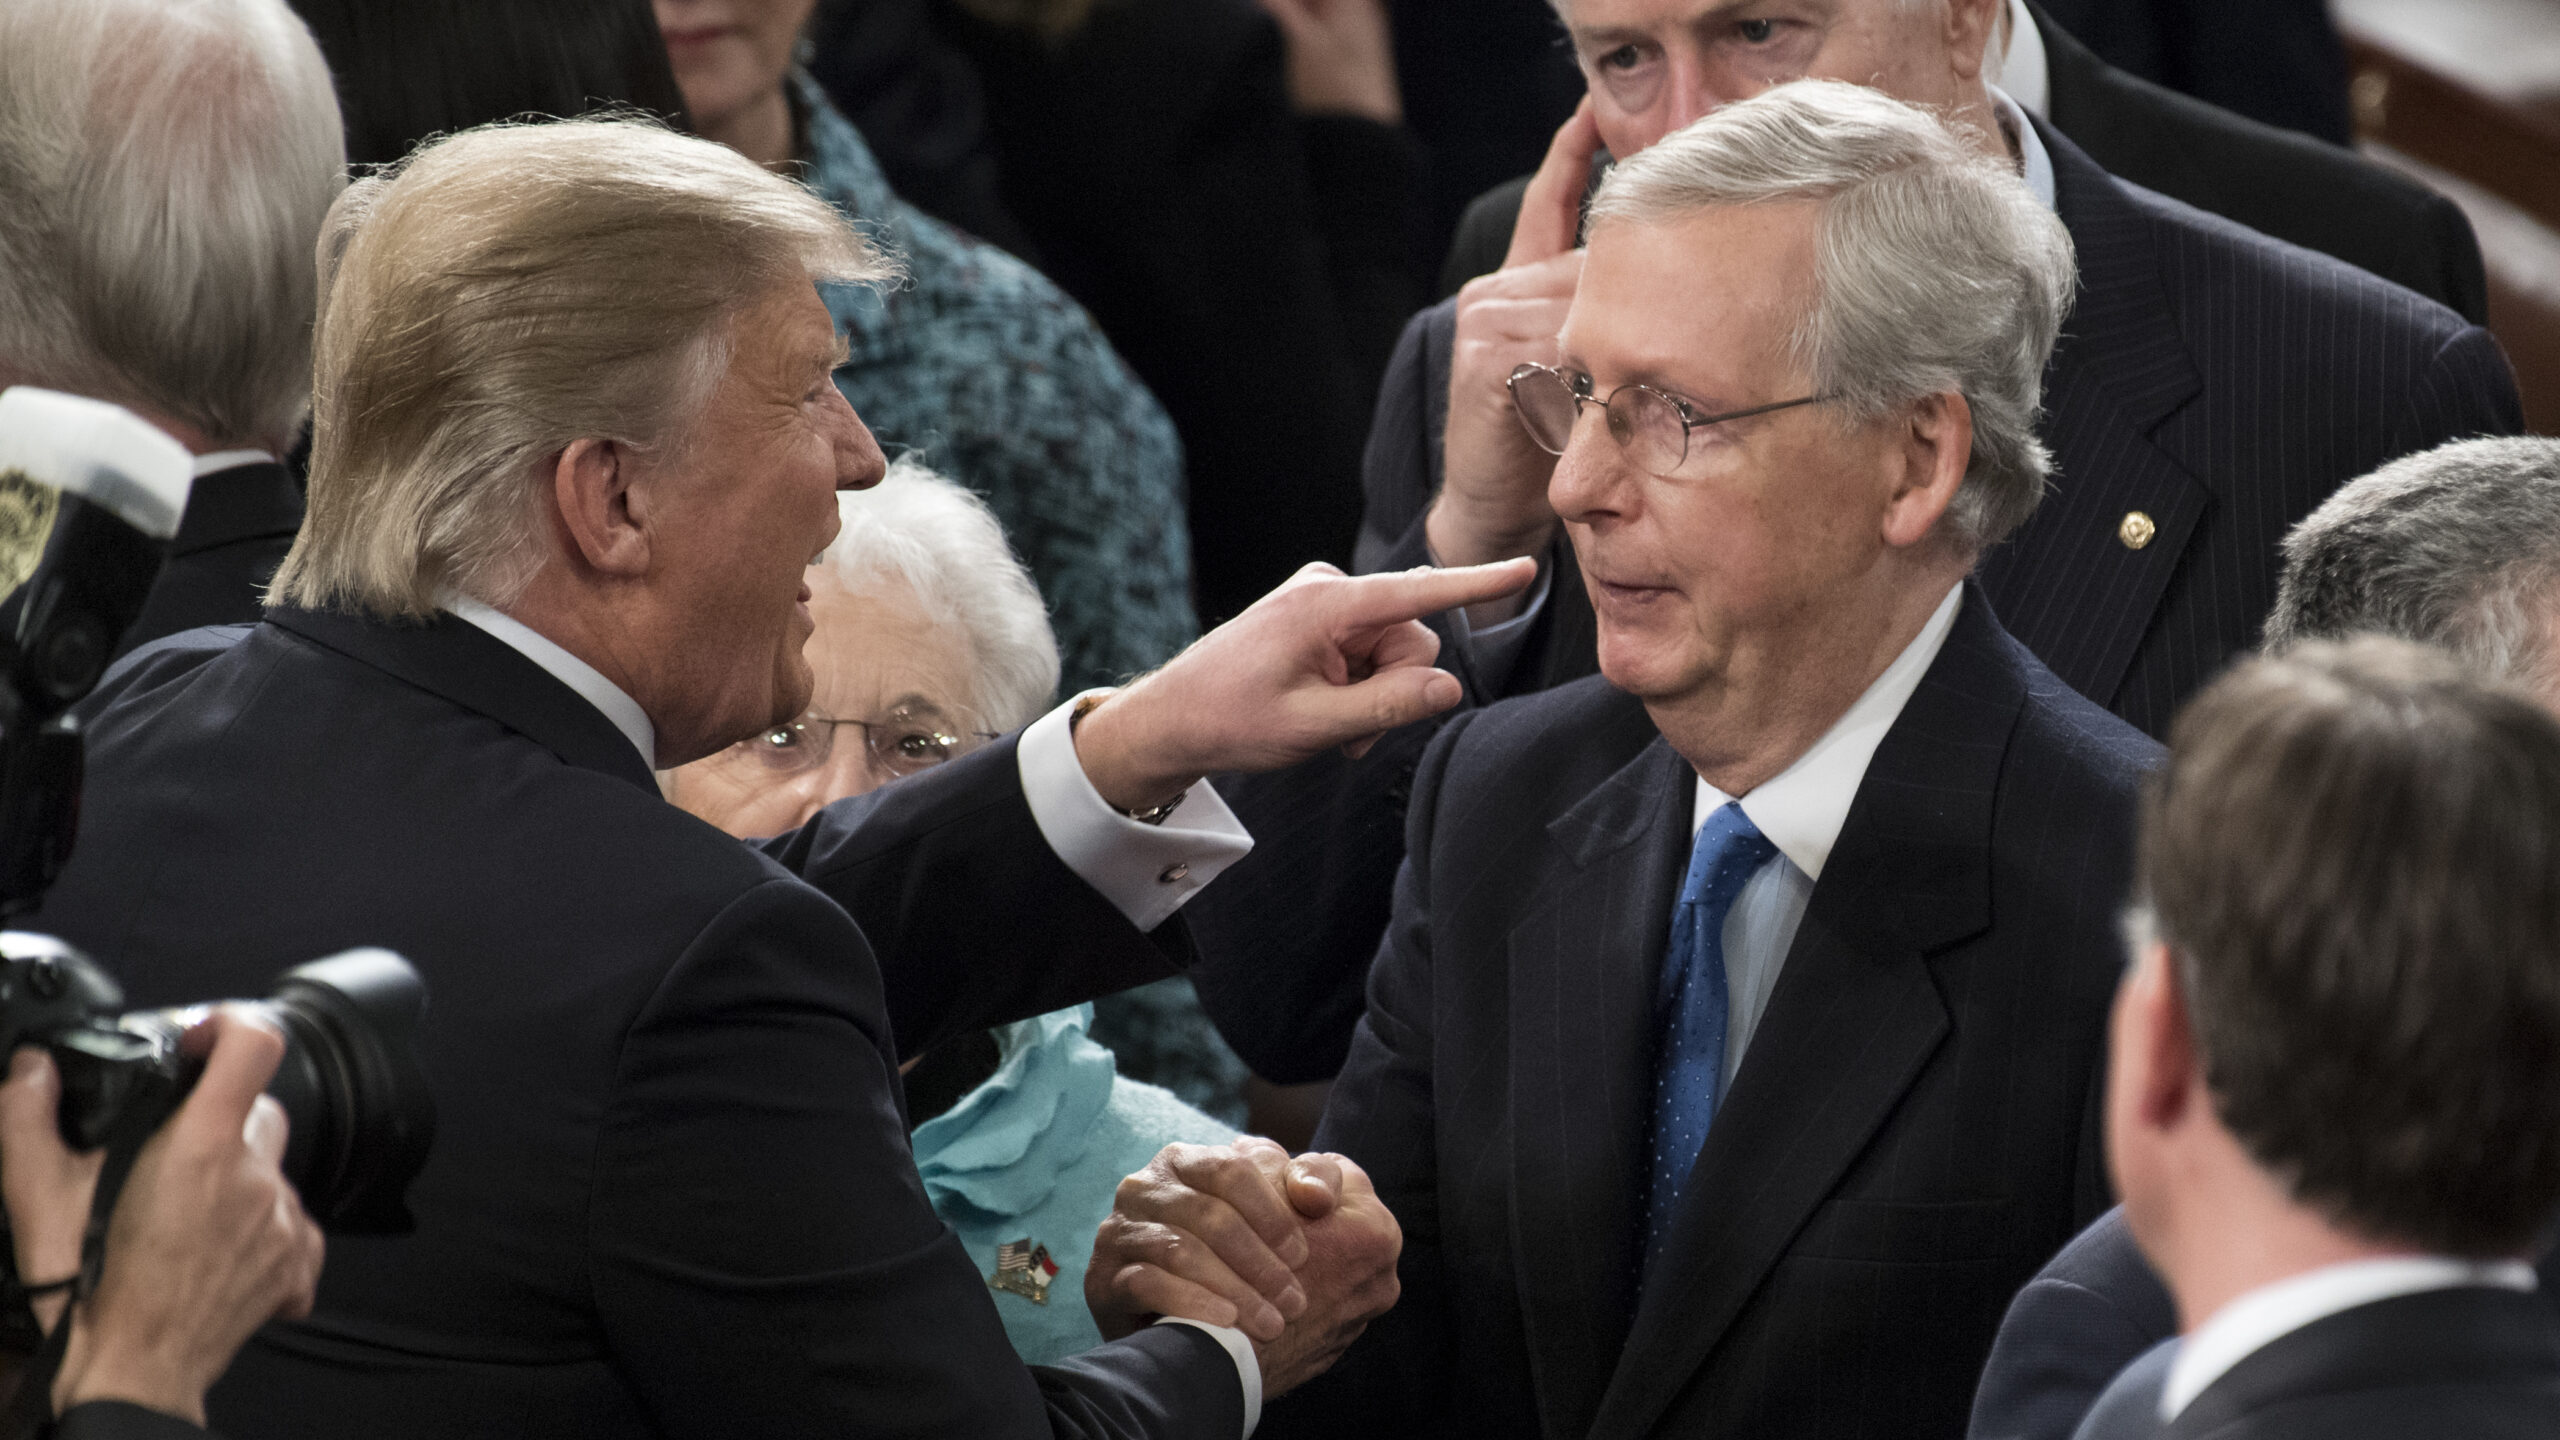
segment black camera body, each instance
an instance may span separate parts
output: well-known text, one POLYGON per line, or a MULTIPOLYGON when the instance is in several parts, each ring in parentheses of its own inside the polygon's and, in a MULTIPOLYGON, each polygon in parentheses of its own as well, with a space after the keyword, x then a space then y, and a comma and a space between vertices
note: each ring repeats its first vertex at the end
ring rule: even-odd
MULTIPOLYGON (((408 962, 384 949, 357 949, 287 970, 264 1001, 242 1002, 278 1027, 287 1040, 286 1054, 267 1090, 291 1121, 282 1168, 315 1221, 340 1234, 398 1234, 413 1229, 404 1194, 431 1149, 436 1115, 412 1047, 425 1004, 424 985, 408 962)), ((48 1049, 61 1075, 59 1130, 74 1150, 141 1142, 177 1108, 202 1072, 200 1061, 181 1054, 179 1038, 208 1007, 123 1012, 122 990, 84 955, 57 937, 0 931, 0 1056, 24 1044, 48 1049)))

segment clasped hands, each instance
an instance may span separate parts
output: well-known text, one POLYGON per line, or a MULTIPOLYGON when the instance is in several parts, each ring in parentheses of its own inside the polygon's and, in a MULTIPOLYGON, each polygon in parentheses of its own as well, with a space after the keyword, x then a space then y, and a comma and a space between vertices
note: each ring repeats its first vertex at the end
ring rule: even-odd
POLYGON ((1310 1154, 1292 1158, 1274 1141, 1248 1136, 1228 1146, 1171 1145, 1119 1186, 1113 1213, 1100 1226, 1086 1280, 1086 1302, 1106 1340, 1118 1338, 1162 1315, 1238 1327, 1252 1340, 1262 1366, 1266 1402, 1323 1372, 1399 1295, 1400 1227, 1357 1164, 1340 1155, 1310 1154))

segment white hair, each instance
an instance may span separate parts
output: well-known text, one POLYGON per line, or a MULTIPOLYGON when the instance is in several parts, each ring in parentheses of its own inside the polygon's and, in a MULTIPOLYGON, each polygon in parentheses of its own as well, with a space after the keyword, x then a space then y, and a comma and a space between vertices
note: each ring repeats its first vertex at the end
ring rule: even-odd
POLYGON ((1992 545, 2023 523, 2040 499, 2051 458, 2035 433, 2044 370, 2077 282, 2071 237, 2005 163, 1985 157, 1932 115, 1870 88, 1805 79, 1723 107, 1616 167, 1591 203, 1592 226, 1660 223, 1714 207, 1793 201, 1817 202, 1816 293, 1790 340, 1792 357, 1850 420, 1866 421, 1933 394, 1961 394, 1972 412, 1973 442, 1967 473, 1948 514, 1956 536, 1970 550, 1992 545))
POLYGON ((1041 596, 985 501, 909 456, 894 463, 877 487, 838 495, 843 530, 821 558, 848 590, 858 593, 890 582, 910 589, 927 616, 968 636, 972 653, 972 709, 990 731, 1011 731, 1037 717, 1050 703, 1061 673, 1058 650, 1041 596))
POLYGON ((281 0, 9 0, 0 6, 0 363, 46 385, 132 405, 199 429, 213 442, 274 444, 299 428, 309 393, 315 238, 345 176, 344 143, 329 70, 311 34, 281 0))
POLYGON ((2560 681, 2560 636, 2553 633, 2560 616, 2560 438, 2509 437, 2454 442, 2400 459, 2338 489, 2284 539, 2285 569, 2263 639, 2269 651, 2374 631, 2446 649, 2491 678, 2542 684, 2560 681))

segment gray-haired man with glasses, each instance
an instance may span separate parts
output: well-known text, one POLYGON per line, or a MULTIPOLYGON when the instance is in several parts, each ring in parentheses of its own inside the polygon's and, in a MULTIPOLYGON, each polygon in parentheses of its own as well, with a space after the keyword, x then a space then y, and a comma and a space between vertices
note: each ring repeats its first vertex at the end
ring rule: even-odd
POLYGON ((1591 593, 1602 676, 1460 715, 1418 766, 1394 913, 1317 1144, 1359 1162, 1406 1225, 1401 1305, 1372 1324, 1334 1374, 1268 1412, 1269 1434, 1943 1436, 1961 1432, 1972 1385, 2010 1294, 2104 1201, 2093 1100, 2139 781, 2157 747, 2071 689, 2006 633, 1968 577, 1976 556, 2035 508, 2048 463, 2032 429, 2039 384, 2072 284, 2069 240, 2019 179, 1917 109, 1865 88, 1808 80, 1726 108, 1621 166, 1595 198, 1589 251, 1552 370, 1516 373, 1512 393, 1532 437, 1561 452, 1550 491, 1591 593))

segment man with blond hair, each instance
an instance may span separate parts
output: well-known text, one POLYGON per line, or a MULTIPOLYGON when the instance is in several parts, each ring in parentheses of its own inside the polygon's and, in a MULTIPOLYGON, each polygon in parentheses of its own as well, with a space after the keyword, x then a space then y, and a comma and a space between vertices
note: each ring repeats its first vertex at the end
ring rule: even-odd
POLYGON ((311 35, 281 0, 18 0, 0 9, 0 315, 0 386, 24 383, 105 399, 135 410, 196 454, 195 483, 167 562, 126 644, 199 625, 251 620, 302 516, 302 495, 278 459, 295 445, 309 395, 313 243, 346 171, 340 117, 328 68, 311 35))
MULTIPOLYGON (((1063 706, 1014 736, 750 848, 664 803, 652 775, 800 717, 812 698, 804 569, 837 531, 836 491, 878 481, 882 454, 829 377, 840 346, 815 281, 881 282, 890 270, 822 200, 725 148, 637 123, 569 123, 466 131, 345 194, 323 239, 311 510, 260 626, 195 633, 142 653, 96 697, 83 847, 38 918, 122 972, 145 1004, 254 987, 280 962, 362 940, 406 953, 434 996, 421 1054, 439 1109, 435 1152, 410 1190, 414 1236, 339 1239, 310 1319, 269 1329, 212 1399, 215 1420, 236 1434, 288 1436, 1236 1436, 1392 1298, 1396 1230, 1355 1167, 1301 1160, 1291 1180, 1337 1206, 1303 1228, 1274 1201, 1254 1221, 1282 1259, 1253 1306, 1149 1289, 1098 1322, 1119 1340, 1037 1371, 1013 1357, 980 1274, 928 1206, 909 1154, 896 1067, 945 1038, 1177 971, 1192 955, 1179 907, 1250 845, 1200 775, 1290 762, 1455 702, 1415 614, 1518 586, 1528 566, 1355 580, 1312 571, 1146 679, 1063 706), (1203 1322, 1130 1329, 1152 1311, 1203 1322)), ((1203 1174, 1250 1159, 1198 1154, 1167 1162, 1203 1174)))

